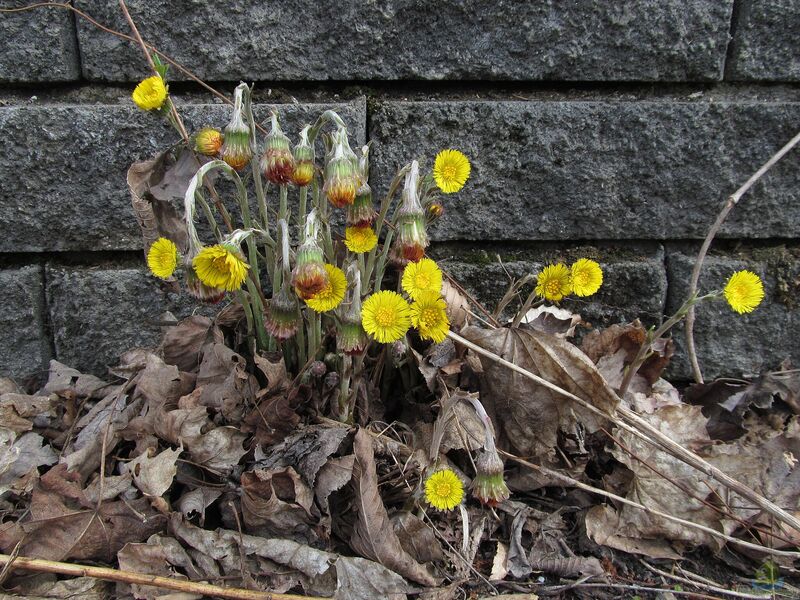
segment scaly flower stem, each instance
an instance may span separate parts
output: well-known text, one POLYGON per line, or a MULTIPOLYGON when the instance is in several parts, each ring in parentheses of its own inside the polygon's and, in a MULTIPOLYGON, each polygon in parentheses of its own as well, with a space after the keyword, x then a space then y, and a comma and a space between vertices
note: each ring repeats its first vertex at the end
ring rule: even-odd
POLYGON ((349 423, 352 422, 352 414, 349 410, 350 382, 352 374, 352 357, 348 355, 342 355, 342 365, 340 383, 340 388, 338 401, 339 417, 340 421, 349 423))
POLYGON ((375 273, 374 291, 376 294, 380 290, 384 273, 388 259, 388 255, 391 245, 393 234, 393 230, 389 230, 384 241, 382 253, 378 261, 375 273))
POLYGON ((253 315, 252 309, 248 295, 241 290, 238 290, 237 296, 245 314, 247 324, 248 338, 248 345, 249 343, 251 353, 254 353, 255 349, 253 342, 255 343, 253 315))
POLYGON ((307 213, 307 208, 308 186, 300 186, 299 191, 299 211, 297 220, 298 226, 298 239, 302 239, 303 231, 307 213))

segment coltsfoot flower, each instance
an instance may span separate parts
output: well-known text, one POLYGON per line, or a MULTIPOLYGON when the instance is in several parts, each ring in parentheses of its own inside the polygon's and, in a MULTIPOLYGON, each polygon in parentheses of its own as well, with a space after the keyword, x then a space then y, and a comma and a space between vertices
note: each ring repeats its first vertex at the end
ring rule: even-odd
POLYGON ((211 304, 215 304, 219 302, 224 298, 226 291, 223 289, 214 288, 206 285, 199 279, 192 269, 187 269, 185 273, 187 290, 191 296, 205 303, 211 304))
POLYGON ((317 243, 312 240, 308 240, 300 248, 297 253, 297 259, 295 267, 292 273, 292 283, 298 296, 303 300, 307 300, 323 290, 329 284, 329 277, 324 265, 323 254, 317 243))
POLYGON ((266 179, 277 185, 286 185, 293 182, 293 177, 295 169, 295 161, 290 146, 289 138, 283 133, 278 122, 277 115, 273 113, 271 130, 266 140, 266 148, 261 160, 260 165, 266 179))
POLYGON ((212 127, 205 127, 198 132, 195 137, 195 150, 200 153, 206 156, 216 156, 219 152, 224 142, 224 137, 221 131, 212 127))
POLYGON ((510 492, 504 480, 504 466, 495 449, 481 452, 476 461, 477 474, 473 480, 472 487, 473 494, 481 503, 491 506, 495 506, 509 498, 510 492))
POLYGON ((419 293, 416 301, 411 304, 411 312, 412 324, 419 332, 421 338, 439 343, 443 341, 449 331, 450 324, 446 312, 447 304, 438 292, 427 291, 419 293))
POLYGON ((377 215, 373 205, 372 194, 370 186, 364 181, 358 190, 354 201, 352 205, 348 206, 346 221, 348 227, 369 227, 375 222, 377 215))
POLYGON ((306 304, 313 310, 320 313, 329 311, 335 309, 343 300, 347 287, 347 282, 344 272, 336 266, 325 263, 324 268, 328 276, 328 282, 325 287, 310 298, 306 300, 306 304))
POLYGON ((161 236, 150 246, 147 256, 147 263, 152 274, 161 279, 168 279, 173 275, 177 267, 178 259, 178 250, 176 245, 170 240, 161 236))
POLYGON ((232 117, 224 132, 224 140, 221 150, 221 157, 229 166, 238 171, 243 169, 250 161, 253 155, 251 144, 251 132, 249 127, 243 120, 243 88, 240 84, 234 91, 234 108, 232 117))
POLYGON ((377 245, 378 239, 376 234, 370 226, 364 227, 347 227, 345 231, 345 246, 352 252, 358 254, 371 251, 377 245))
POLYGON ((572 285, 572 289, 575 294, 583 297, 592 295, 598 291, 602 284, 603 280, 603 273, 599 264, 591 259, 581 258, 574 263, 570 269, 572 285))
POLYGON ((546 266, 537 276, 537 284, 535 288, 535 293, 539 296, 551 301, 560 301, 564 296, 569 295, 572 291, 571 274, 570 269, 560 262, 558 264, 546 266))
POLYGON ((360 319, 352 321, 344 318, 337 336, 337 348, 345 354, 352 356, 359 355, 365 350, 368 343, 368 339, 360 319))
POLYGON ((762 281, 759 276, 748 270, 742 270, 732 274, 725 286, 723 292, 728 303, 734 311, 740 314, 752 312, 761 302, 765 295, 762 281))
POLYGON ((294 170, 292 175, 292 179, 295 184, 299 186, 306 186, 310 184, 313 179, 315 168, 314 162, 315 156, 314 149, 308 139, 308 131, 311 126, 307 126, 301 131, 300 138, 300 142, 294 147, 294 170))
POLYGON ((411 325, 411 309, 407 301, 397 293, 389 290, 382 290, 372 295, 364 301, 362 309, 362 324, 366 332, 380 343, 392 343, 403 338, 411 325))
POLYGON ((165 104, 168 94, 168 88, 161 76, 157 75, 143 80, 137 85, 132 94, 132 98, 135 104, 142 110, 158 110, 165 104))
POLYGON ((246 278, 249 266, 237 248, 224 244, 218 244, 213 246, 203 248, 194 258, 192 263, 196 274, 201 281, 209 287, 233 291, 240 289, 246 278))
POLYGON ((433 173, 434 179, 437 185, 444 193, 448 194, 457 192, 462 189, 470 175, 471 167, 469 160, 463 153, 457 150, 447 149, 439 152, 435 159, 433 173))
POLYGON ((270 301, 266 311, 265 326, 271 335, 277 339, 283 341, 293 337, 296 333, 300 324, 300 309, 297 297, 289 292, 288 283, 284 282, 279 291, 270 301))
POLYGON ((433 292, 437 295, 441 293, 443 277, 441 271, 435 261, 428 258, 423 258, 415 263, 410 263, 405 267, 402 278, 402 285, 403 289, 413 300, 417 300, 423 293, 433 292))
POLYGON ((418 262, 424 255, 425 249, 429 244, 429 240, 426 230, 425 216, 419 198, 418 190, 419 168, 417 161, 412 161, 411 167, 405 178, 402 203, 397 212, 397 228, 395 242, 392 248, 392 260, 399 266, 404 266, 411 262, 418 262))
POLYGON ((463 485, 460 479, 452 469, 442 469, 429 476, 425 483, 425 497, 428 503, 437 510, 446 511, 450 511, 460 504, 464 495, 463 485))

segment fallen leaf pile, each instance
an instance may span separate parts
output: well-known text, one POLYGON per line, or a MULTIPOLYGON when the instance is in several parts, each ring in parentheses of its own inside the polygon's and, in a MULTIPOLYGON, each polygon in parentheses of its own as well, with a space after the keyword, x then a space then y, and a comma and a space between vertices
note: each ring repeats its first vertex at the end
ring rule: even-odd
MULTIPOLYGON (((569 391, 596 410, 587 409, 486 357, 447 341, 437 345, 413 347, 406 361, 395 364, 387 354, 367 360, 367 368, 407 369, 413 388, 382 395, 374 380, 365 381, 358 425, 334 421, 335 373, 324 367, 298 375, 287 372, 280 355, 249 356, 237 352, 224 311, 216 320, 196 315, 166 329, 162 345, 154 351, 133 349, 102 379, 53 361, 45 385, 28 395, 9 380, 0 380, 0 549, 29 557, 111 565, 123 570, 278 593, 289 592, 336 598, 457 598, 470 588, 487 592, 513 581, 523 585, 542 573, 551 579, 612 578, 616 570, 599 546, 657 558, 678 558, 699 545, 717 553, 724 547, 720 538, 568 486, 547 474, 557 472, 673 516, 777 548, 791 548, 799 543, 798 533, 779 528, 763 512, 690 467, 617 426, 613 417, 621 402, 682 445, 791 512, 800 513, 800 425, 798 420, 800 376, 788 368, 750 383, 721 381, 689 388, 684 395, 660 377, 672 353, 671 341, 659 340, 622 400, 615 391, 645 336, 637 323, 589 333, 580 349, 570 341, 580 317, 539 312, 517 329, 464 327, 460 333, 471 342, 569 391), (484 447, 484 422, 474 406, 483 405, 499 451, 545 468, 542 472, 508 460, 504 475, 513 495, 492 509, 469 497, 454 512, 438 512, 424 501, 423 481, 436 468, 453 468, 468 491, 475 472, 472 459, 484 447)), ((105 583, 84 577, 61 582, 51 575, 12 576, 5 586, 36 597, 173 598, 175 593, 149 586, 105 583)))

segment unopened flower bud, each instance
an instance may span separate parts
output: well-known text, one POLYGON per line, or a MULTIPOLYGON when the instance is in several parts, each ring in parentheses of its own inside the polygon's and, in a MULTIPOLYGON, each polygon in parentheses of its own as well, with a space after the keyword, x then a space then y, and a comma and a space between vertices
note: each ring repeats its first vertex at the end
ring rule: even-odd
POLYGON ((338 386, 339 382, 339 376, 338 372, 334 371, 330 371, 325 375, 324 382, 324 387, 328 389, 332 389, 338 386))
POLYGON ((496 450, 492 449, 481 452, 475 463, 477 471, 476 477, 473 479, 472 488, 473 495, 484 504, 491 506, 495 506, 509 498, 510 492, 504 480, 503 472, 504 466, 496 450))
POLYGON ((224 133, 224 140, 221 151, 222 159, 235 170, 241 170, 248 164, 253 156, 251 146, 251 132, 249 127, 243 120, 243 86, 239 85, 234 92, 234 109, 231 121, 226 127, 224 133))
POLYGON ((357 191, 360 186, 360 179, 357 161, 354 154, 347 144, 345 131, 341 129, 337 136, 332 156, 325 167, 325 179, 323 190, 331 203, 338 208, 353 204, 357 191))
POLYGON ((391 349, 391 354, 393 359, 396 364, 403 360, 406 356, 408 349, 407 344, 402 340, 398 340, 392 344, 391 349))
POLYGON ((266 178, 271 182, 277 185, 285 185, 292 182, 295 165, 294 158, 291 151, 289 138, 283 133, 278 122, 277 115, 272 113, 272 128, 266 140, 266 149, 261 159, 260 166, 266 178))
POLYGON ((313 210, 307 218, 304 242, 297 251, 296 264, 292 274, 292 283, 298 296, 304 300, 308 300, 326 287, 329 282, 329 276, 324 266, 323 253, 316 240, 316 216, 313 210))
POLYGON ((360 355, 366 348, 369 340, 359 318, 357 321, 343 321, 339 330, 337 337, 337 346, 340 351, 347 355, 353 356, 360 355))
POLYGON ((427 215, 429 223, 434 221, 443 215, 444 211, 443 205, 437 202, 431 202, 427 207, 427 215))
POLYGON ((209 127, 205 127, 198 132, 195 137, 195 151, 206 156, 216 156, 220 150, 224 141, 224 137, 221 131, 215 128, 209 127))
POLYGON ((215 304, 221 301, 225 295, 225 290, 211 287, 201 282, 194 272, 193 268, 189 267, 185 271, 186 279, 186 284, 187 290, 191 296, 203 302, 210 304, 215 304))
POLYGON ((314 149, 308 139, 308 131, 311 126, 307 126, 300 132, 300 142, 294 147, 294 171, 292 177, 294 183, 299 186, 305 186, 310 184, 313 179, 315 167, 314 163, 315 157, 314 149))
POLYGON ((290 293, 288 287, 288 282, 284 282, 279 291, 270 301, 267 309, 265 321, 265 326, 271 335, 277 339, 283 341, 293 337, 296 333, 300 324, 300 309, 297 297, 290 293))
POLYGON ((353 356, 362 354, 369 343, 369 339, 362 325, 361 276, 357 264, 353 262, 348 266, 346 276, 349 283, 345 299, 338 310, 341 323, 337 336, 337 349, 347 355, 353 356))
POLYGON ((371 189, 367 182, 363 181, 356 194, 354 202, 347 210, 347 227, 371 227, 377 217, 377 213, 374 208, 371 189))
POLYGON ((404 266, 409 262, 417 262, 424 256, 425 248, 429 245, 429 241, 426 230, 425 216, 420 203, 417 189, 419 174, 419 166, 417 161, 413 161, 405 180, 401 207, 398 209, 397 224, 397 230, 392 250, 392 260, 399 266, 404 266))
POLYGON ((327 368, 326 364, 322 361, 317 360, 312 363, 309 369, 312 376, 316 378, 319 378, 323 376, 327 373, 327 368))

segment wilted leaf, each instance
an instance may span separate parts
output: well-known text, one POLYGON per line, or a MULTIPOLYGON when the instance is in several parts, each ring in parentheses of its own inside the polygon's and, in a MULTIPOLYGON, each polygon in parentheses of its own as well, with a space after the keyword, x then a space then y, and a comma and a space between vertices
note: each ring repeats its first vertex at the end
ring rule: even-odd
POLYGON ((210 343, 203 346, 203 358, 197 376, 196 385, 203 390, 200 399, 201 404, 214 409, 222 414, 229 423, 238 423, 242 420, 243 406, 254 403, 258 386, 256 378, 246 372, 246 360, 222 343, 210 343))
POLYGON ((15 393, 5 393, 0 396, 0 424, 4 427, 19 433, 32 430, 35 419, 39 421, 39 426, 45 426, 55 416, 54 403, 48 396, 33 396, 15 393))
POLYGON ((146 358, 145 367, 137 381, 137 393, 145 397, 151 410, 175 408, 179 398, 191 390, 183 380, 177 367, 167 364, 155 354, 149 353, 146 358))
POLYGON ((404 511, 392 517, 391 521, 394 531, 397 535, 403 549, 417 561, 422 564, 437 561, 444 561, 445 557, 440 544, 436 537, 434 530, 421 519, 412 513, 404 511))
POLYGON ((329 456, 335 453, 348 433, 346 428, 339 427, 307 426, 292 434, 281 442, 269 448, 264 458, 258 458, 257 464, 259 468, 266 469, 291 466, 301 475, 309 487, 314 487, 316 475, 319 470, 326 462, 329 456))
POLYGON ((127 463, 127 467, 133 478, 135 485, 145 496, 161 497, 171 486, 177 471, 176 461, 184 449, 180 448, 176 450, 166 449, 152 457, 147 454, 140 455, 127 463))
POLYGON ((202 349, 207 343, 223 343, 222 333, 207 316, 192 315, 166 330, 161 346, 165 362, 170 365, 174 365, 181 371, 191 372, 197 369, 201 363, 202 349))
POLYGON ((7 429, 0 427, 0 496, 10 490, 20 493, 27 493, 31 491, 38 478, 38 467, 55 464, 58 460, 58 456, 39 434, 31 432, 25 433, 17 438, 14 433, 7 429))
MULTIPOLYGON (((187 567, 196 579, 203 576, 195 569, 191 559, 175 540, 158 536, 153 536, 147 543, 127 543, 117 554, 120 569, 132 572, 165 577, 180 580, 187 580, 186 576, 180 573, 176 573, 172 566, 187 567), (165 545, 161 542, 172 542, 172 544, 165 545)), ((154 600, 170 595, 171 591, 152 586, 146 586, 134 584, 130 586, 133 594, 137 599, 154 600)), ((188 594, 183 598, 200 598, 200 595, 188 594)))
POLYGON ((649 538, 644 540, 634 531, 632 536, 625 535, 627 529, 621 521, 619 513, 613 508, 607 505, 599 505, 591 508, 587 514, 585 520, 587 536, 596 543, 629 553, 645 555, 654 558, 678 560, 682 558, 674 549, 666 539, 649 538))
POLYGON ((489 577, 488 576, 489 581, 502 581, 508 575, 508 545, 498 541, 496 545, 496 550, 493 558, 491 571, 489 577))
POLYGON ((100 380, 97 376, 84 374, 55 360, 51 360, 49 364, 49 373, 48 380, 43 390, 46 394, 55 393, 64 397, 71 396, 75 397, 97 399, 109 394, 119 388, 100 380))
POLYGON ((574 336, 576 326, 582 322, 581 316, 566 309, 547 305, 543 305, 538 307, 530 309, 522 319, 520 327, 527 328, 564 338, 568 338, 574 336))
POLYGON ((294 538, 300 537, 309 541, 316 539, 311 526, 318 520, 312 511, 313 499, 313 492, 290 466, 282 469, 259 469, 244 473, 241 478, 242 490, 242 514, 246 530, 251 533, 267 537, 278 535, 285 535, 294 538))
POLYGON ((222 493, 222 489, 209 488, 204 486, 195 489, 185 493, 178 501, 177 505, 182 514, 187 518, 193 518, 195 514, 199 515, 199 522, 202 527, 205 521, 205 510, 220 497, 222 493))
POLYGON ((403 600, 407 598, 406 594, 415 591, 404 579, 382 565, 364 558, 340 556, 336 562, 337 585, 334 600, 371 600, 379 598, 389 600, 403 600))
MULTIPOLYGON (((609 425, 593 413, 527 378, 490 359, 481 357, 483 368, 481 399, 485 403, 491 402, 500 425, 512 445, 523 455, 543 457, 553 453, 560 429, 571 429, 577 419, 590 433, 609 425)), ((531 330, 507 329, 484 330, 468 326, 462 333, 467 339, 581 398, 607 414, 613 414, 618 403, 618 399, 591 362, 581 351, 561 338, 531 330)))
POLYGON ((349 545, 363 556, 376 561, 407 578, 427 586, 436 585, 435 579, 403 549, 397 536, 393 530, 378 490, 376 469, 371 438, 365 430, 359 429, 355 435, 354 444, 355 461, 352 480, 356 508, 358 516, 349 545))
POLYGON ((158 410, 153 421, 154 433, 160 438, 172 444, 179 445, 184 440, 201 435, 203 429, 209 422, 206 408, 202 406, 192 408, 180 409, 168 411, 158 410))
POLYGON ((217 427, 202 435, 185 437, 185 442, 187 450, 192 461, 197 464, 222 474, 228 474, 247 451, 242 445, 247 436, 236 428, 230 427, 217 427))
POLYGON ((290 377, 287 373, 283 356, 273 357, 262 356, 258 354, 254 356, 254 362, 256 366, 262 373, 267 380, 267 386, 262 393, 271 394, 287 389, 291 381, 290 377), (269 359, 274 357, 274 360, 269 359))
POLYGON ((342 488, 351 480, 355 457, 354 454, 342 457, 332 458, 319 470, 314 488, 315 496, 320 507, 325 513, 329 513, 328 499, 331 493, 342 488))
POLYGON ((242 432, 254 434, 254 442, 264 448, 280 442, 295 428, 300 421, 300 417, 296 412, 299 405, 310 397, 310 389, 306 386, 300 386, 284 392, 280 390, 273 395, 263 394, 265 395, 245 418, 241 426, 242 432))
POLYGON ((124 475, 114 476, 106 476, 102 481, 102 490, 101 489, 101 479, 99 476, 87 486, 83 493, 89 505, 96 505, 100 500, 105 501, 111 500, 120 495, 126 495, 130 492, 136 493, 130 473, 125 473, 124 475), (102 498, 99 496, 102 492, 102 498))
POLYGON ((14 595, 0 594, 0 600, 12 600, 21 596, 29 600, 51 599, 64 600, 106 600, 112 596, 112 583, 89 577, 80 577, 62 580, 56 580, 53 576, 48 577, 18 579, 14 582, 14 595))
POLYGON ((452 328, 459 330, 463 327, 468 324, 469 310, 469 303, 462 293, 460 293, 452 283, 445 278, 443 281, 441 293, 447 305, 446 312, 452 328))

